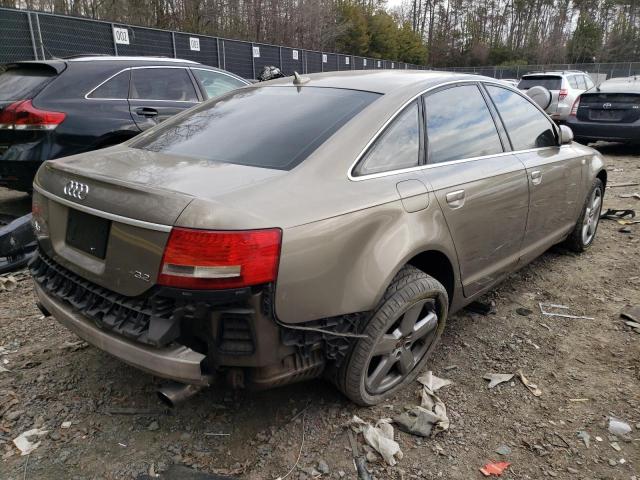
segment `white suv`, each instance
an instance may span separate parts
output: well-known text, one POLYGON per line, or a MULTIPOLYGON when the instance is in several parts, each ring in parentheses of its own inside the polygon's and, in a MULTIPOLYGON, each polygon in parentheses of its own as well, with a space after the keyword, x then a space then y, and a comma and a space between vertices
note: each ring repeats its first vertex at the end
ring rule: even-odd
POLYGON ((535 86, 542 86, 548 89, 552 95, 552 101, 546 112, 556 121, 563 121, 567 119, 574 103, 581 93, 594 87, 595 85, 593 81, 587 73, 580 71, 571 71, 556 71, 540 73, 535 73, 524 75, 518 85, 518 89, 525 91, 535 86))

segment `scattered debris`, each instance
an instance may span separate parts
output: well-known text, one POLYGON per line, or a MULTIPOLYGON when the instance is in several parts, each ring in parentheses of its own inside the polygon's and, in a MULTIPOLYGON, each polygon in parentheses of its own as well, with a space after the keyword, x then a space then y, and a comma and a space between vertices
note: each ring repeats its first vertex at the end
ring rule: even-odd
POLYGON ((569 399, 570 402, 586 402, 591 400, 588 398, 572 398, 574 399, 569 399))
POLYGON ((632 232, 631 228, 627 227, 623 227, 618 230, 621 233, 632 233, 632 232))
POLYGON ((206 436, 230 436, 230 433, 219 433, 207 432, 203 434, 206 436))
POLYGON ((89 347, 88 343, 82 340, 77 340, 79 341, 65 341, 59 348, 59 349, 64 350, 68 350, 73 352, 84 349, 89 347))
POLYGON ((465 311, 466 310, 472 313, 476 313, 482 315, 487 315, 496 313, 495 303, 494 301, 488 302, 473 301, 465 307, 465 311))
POLYGON ((501 476, 504 471, 511 465, 509 462, 498 462, 496 463, 489 463, 480 468, 481 473, 486 476, 501 476))
POLYGON ((34 437, 40 437, 45 435, 49 433, 47 430, 36 428, 29 430, 24 432, 17 437, 13 441, 14 445, 20 450, 22 456, 29 454, 39 447, 41 441, 33 442, 30 440, 34 437))
POLYGON ((611 442, 610 444, 613 449, 618 452, 620 452, 622 449, 617 442, 611 442))
POLYGON ((491 389, 500 384, 506 382, 510 381, 514 376, 514 374, 489 373, 482 377, 486 380, 489 380, 488 388, 491 389))
POLYGON ((72 423, 71 421, 66 421, 62 423, 61 426, 62 429, 67 429, 71 427, 72 423))
POLYGON ((634 198, 640 200, 640 193, 636 192, 632 192, 634 193, 629 193, 617 195, 621 198, 634 198))
POLYGON ((587 448, 590 448, 590 441, 591 437, 588 432, 584 431, 579 431, 577 435, 577 437, 581 439, 587 448))
POLYGON ((16 288, 18 283, 17 279, 13 276, 11 275, 7 275, 9 276, 0 276, 0 292, 8 292, 12 291, 16 288))
POLYGON ((0 366, 0 373, 6 372, 10 372, 10 370, 6 368, 1 365, 0 366))
POLYGON ((279 476, 276 480, 283 480, 287 478, 297 467, 299 463, 301 458, 305 440, 305 417, 306 409, 302 411, 302 431, 300 447, 297 459, 295 463, 289 471, 283 476, 279 476))
POLYGON ((630 307, 627 309, 623 310, 620 314, 620 316, 629 320, 633 322, 640 323, 640 305, 635 305, 637 306, 630 307))
POLYGON ((636 186, 640 185, 639 183, 635 182, 628 182, 624 183, 615 183, 607 184, 607 188, 616 188, 623 187, 636 186))
POLYGON ((542 395, 542 391, 538 388, 536 384, 534 384, 527 379, 524 375, 521 370, 516 371, 516 375, 520 378, 521 382, 525 385, 534 396, 538 397, 542 395))
POLYGON ((358 446, 353 432, 350 430, 347 432, 352 452, 354 466, 358 475, 358 480, 372 480, 371 473, 367 470, 365 457, 360 456, 358 446))
POLYGON ((417 406, 408 407, 405 412, 394 418, 394 423, 397 423, 399 429, 408 433, 419 436, 426 437, 434 435, 449 428, 449 421, 446 411, 446 407, 440 398, 435 395, 436 391, 443 387, 454 383, 450 380, 438 378, 429 371, 417 379, 423 386, 421 393, 421 405, 417 406))
POLYGON ((394 432, 391 423, 391 419, 379 419, 374 426, 358 417, 354 415, 350 423, 356 433, 362 433, 367 443, 379 453, 388 464, 392 466, 396 465, 397 461, 403 458, 403 454, 398 443, 394 439, 394 432))
POLYGON ((532 314, 534 312, 528 308, 520 307, 516 309, 516 313, 522 316, 528 316, 532 314))
POLYGON ((499 455, 506 456, 511 454, 512 452, 511 448, 509 446, 505 445, 502 445, 495 450, 499 455))
POLYGON ((620 420, 610 417, 609 420, 609 424, 608 429, 611 434, 618 436, 624 436, 631 432, 631 428, 629 424, 620 420))
POLYGON ((570 310, 570 307, 562 305, 557 304, 553 304, 539 303, 539 307, 542 314, 546 316, 552 316, 565 318, 578 319, 583 319, 594 320, 594 317, 580 316, 572 315, 565 313, 555 311, 545 310, 545 307, 554 309, 558 310, 558 309, 566 311, 566 310, 570 310))

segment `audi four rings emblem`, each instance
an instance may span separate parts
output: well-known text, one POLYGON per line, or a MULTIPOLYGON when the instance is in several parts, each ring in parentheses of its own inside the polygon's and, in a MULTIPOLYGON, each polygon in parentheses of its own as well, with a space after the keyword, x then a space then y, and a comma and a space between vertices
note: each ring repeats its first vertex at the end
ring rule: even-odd
POLYGON ((65 186, 63 190, 64 194, 70 197, 80 200, 84 200, 87 196, 89 192, 89 186, 83 183, 71 180, 65 186))

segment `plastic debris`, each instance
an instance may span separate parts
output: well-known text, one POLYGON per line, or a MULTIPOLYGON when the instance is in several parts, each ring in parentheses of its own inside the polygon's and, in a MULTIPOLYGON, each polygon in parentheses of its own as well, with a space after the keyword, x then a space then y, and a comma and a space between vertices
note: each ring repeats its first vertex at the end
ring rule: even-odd
POLYGON ((482 377, 486 380, 489 380, 488 388, 491 389, 500 384, 506 382, 510 381, 514 376, 514 374, 489 373, 482 377))
POLYGON ((20 450, 22 456, 29 454, 39 447, 41 441, 33 442, 30 439, 34 437, 40 437, 49 433, 47 430, 35 428, 22 433, 17 437, 13 441, 14 445, 20 450))
POLYGON ((403 454, 398 443, 394 439, 394 432, 391 423, 391 419, 379 419, 374 426, 358 417, 354 415, 350 423, 353 430, 357 433, 362 433, 366 442, 379 453, 388 464, 392 466, 396 465, 397 461, 403 459, 403 454))
POLYGON ((495 463, 487 463, 484 467, 480 468, 481 473, 486 476, 501 476, 504 471, 511 465, 509 462, 499 462, 495 463))
POLYGON ((611 434, 618 436, 624 436, 631 432, 631 428, 629 424, 620 420, 610 417, 608 429, 611 434))
POLYGON ((72 423, 71 421, 66 421, 62 423, 60 428, 65 429, 67 429, 71 427, 72 423))
POLYGON ((509 446, 505 445, 502 445, 496 449, 496 453, 500 454, 498 455, 506 456, 511 454, 512 452, 511 448, 509 446))
POLYGON ((591 437, 588 432, 584 431, 579 431, 577 435, 577 437, 581 439, 587 448, 590 448, 590 441, 591 437))
POLYGON ((538 397, 542 395, 542 391, 537 387, 537 385, 529 381, 524 375, 521 370, 516 371, 516 375, 520 378, 521 382, 525 385, 534 396, 538 397))
POLYGON ((447 416, 445 403, 434 393, 438 390, 453 383, 451 380, 439 378, 430 371, 416 379, 423 385, 421 393, 421 404, 407 408, 405 412, 394 418, 394 421, 402 431, 415 435, 424 437, 433 436, 440 432, 448 429, 450 422, 447 416))
POLYGON ((570 310, 570 307, 562 305, 556 304, 551 304, 539 303, 539 307, 542 314, 546 316, 552 316, 564 318, 577 319, 583 319, 594 320, 593 317, 573 315, 566 313, 562 313, 570 310), (546 310, 545 307, 554 310, 546 310), (562 310, 559 312, 556 310, 562 310))
POLYGON ((0 292, 4 291, 7 292, 13 291, 17 286, 18 282, 14 276, 8 275, 10 276, 0 276, 0 292))
POLYGON ((621 310, 620 316, 629 320, 633 322, 640 323, 640 305, 638 305, 626 309, 622 311, 621 310))

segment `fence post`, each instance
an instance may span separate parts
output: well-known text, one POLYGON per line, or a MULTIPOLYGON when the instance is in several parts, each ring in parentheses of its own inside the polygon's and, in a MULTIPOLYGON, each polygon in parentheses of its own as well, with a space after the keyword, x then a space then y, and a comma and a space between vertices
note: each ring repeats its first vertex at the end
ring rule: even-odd
POLYGON ((252 41, 251 44, 251 52, 252 70, 254 80, 256 78, 255 63, 255 58, 253 52, 254 47, 254 43, 252 41))
POLYGON ((633 63, 629 62, 628 75, 628 77, 631 77, 632 68, 632 64, 633 63))
POLYGON ((38 56, 37 51, 34 34, 33 31, 33 27, 31 19, 31 12, 27 12, 27 17, 28 21, 31 40, 34 57, 34 60, 38 60, 38 56))
POLYGON ((216 37, 216 41, 217 59, 217 67, 220 68, 221 68, 221 64, 220 47, 220 41, 219 37, 216 37))
POLYGON ((36 23, 38 34, 38 38, 40 43, 40 47, 42 56, 42 59, 45 60, 46 58, 43 41, 42 40, 41 30, 39 22, 39 15, 35 12, 36 23))
POLYGON ((321 58, 321 72, 324 72, 324 55, 326 55, 322 52, 320 52, 321 58))
POLYGON ((177 58, 176 46, 175 37, 175 33, 173 30, 171 33, 172 40, 173 56, 175 58, 177 58))
POLYGON ((282 48, 283 47, 279 46, 279 67, 282 72, 283 67, 282 56, 282 48))
POLYGON ((117 42, 115 41, 114 30, 115 26, 114 23, 111 23, 111 37, 115 56, 118 56, 118 51, 117 42))
POLYGON ((223 39, 222 44, 222 51, 223 65, 223 69, 226 70, 226 56, 225 43, 223 39))

